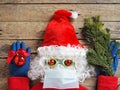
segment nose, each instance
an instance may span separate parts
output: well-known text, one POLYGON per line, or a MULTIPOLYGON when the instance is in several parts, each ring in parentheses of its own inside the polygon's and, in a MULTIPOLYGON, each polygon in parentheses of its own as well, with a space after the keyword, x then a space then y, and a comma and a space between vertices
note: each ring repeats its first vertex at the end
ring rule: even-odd
POLYGON ((61 68, 61 69, 65 67, 61 64, 59 64, 58 63, 57 68, 61 68))

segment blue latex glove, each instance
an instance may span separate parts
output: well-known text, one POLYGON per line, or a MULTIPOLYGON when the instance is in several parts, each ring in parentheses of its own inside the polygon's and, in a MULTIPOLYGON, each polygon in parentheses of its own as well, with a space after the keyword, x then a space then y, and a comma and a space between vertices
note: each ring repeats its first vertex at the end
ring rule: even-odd
MULTIPOLYGON (((29 69, 29 64, 30 64, 30 53, 31 53, 31 48, 29 47, 27 49, 25 48, 25 43, 24 42, 19 42, 19 41, 15 42, 12 44, 12 51, 17 52, 18 50, 22 49, 29 53, 29 56, 26 57, 26 63, 24 65, 21 66, 19 66, 15 64, 14 60, 13 60, 10 62, 10 65, 9 65, 10 76, 27 76, 28 70, 29 69)), ((14 59, 14 58, 13 59, 14 59)))
POLYGON ((111 55, 113 59, 113 61, 112 66, 114 74, 116 73, 118 67, 119 57, 118 52, 117 54, 119 47, 120 46, 114 43, 116 42, 112 41, 111 41, 110 45, 111 55))

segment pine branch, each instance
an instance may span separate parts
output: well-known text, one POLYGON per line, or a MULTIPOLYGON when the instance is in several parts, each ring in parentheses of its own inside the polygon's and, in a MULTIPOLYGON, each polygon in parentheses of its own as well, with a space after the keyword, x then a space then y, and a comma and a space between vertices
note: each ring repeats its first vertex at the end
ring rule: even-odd
POLYGON ((97 16, 93 17, 92 19, 88 18, 85 21, 85 22, 82 32, 83 35, 86 39, 93 47, 91 50, 90 48, 87 54, 87 59, 89 63, 96 66, 101 68, 101 70, 106 72, 110 75, 112 76, 113 75, 113 71, 111 66, 112 62, 112 60, 111 55, 109 47, 110 41, 110 35, 109 31, 111 31, 103 26, 105 25, 101 22, 100 22, 99 18, 101 17, 97 16))

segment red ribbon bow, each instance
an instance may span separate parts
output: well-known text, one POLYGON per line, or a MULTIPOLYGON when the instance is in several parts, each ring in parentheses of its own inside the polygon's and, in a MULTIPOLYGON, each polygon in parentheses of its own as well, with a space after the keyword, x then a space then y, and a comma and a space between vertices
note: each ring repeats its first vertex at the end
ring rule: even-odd
POLYGON ((22 49, 20 49, 16 52, 12 50, 8 51, 8 59, 7 57, 6 61, 9 65, 10 63, 14 57, 14 56, 18 54, 21 55, 25 56, 26 57, 30 55, 28 52, 22 49))

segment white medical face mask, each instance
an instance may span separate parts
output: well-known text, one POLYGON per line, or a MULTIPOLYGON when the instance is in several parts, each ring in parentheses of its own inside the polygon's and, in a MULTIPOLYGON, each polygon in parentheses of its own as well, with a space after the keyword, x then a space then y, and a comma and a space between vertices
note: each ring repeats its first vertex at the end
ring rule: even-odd
POLYGON ((75 88, 79 88, 79 84, 78 79, 76 75, 76 71, 75 70, 63 69, 49 69, 51 70, 46 70, 45 73, 44 81, 43 88, 53 88, 60 89, 75 88))

